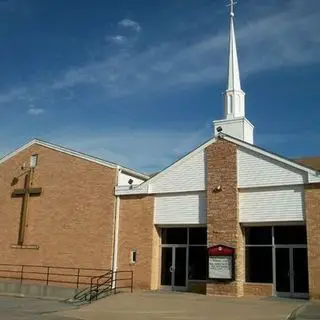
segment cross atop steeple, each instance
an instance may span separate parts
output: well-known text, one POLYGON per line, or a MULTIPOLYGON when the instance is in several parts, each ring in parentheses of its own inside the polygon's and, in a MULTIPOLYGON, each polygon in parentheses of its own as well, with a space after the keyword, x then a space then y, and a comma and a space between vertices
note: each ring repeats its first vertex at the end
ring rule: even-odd
POLYGON ((233 18, 234 14, 234 5, 238 4, 236 3, 238 2, 234 2, 233 0, 230 0, 230 4, 227 5, 227 7, 230 7, 230 16, 232 16, 233 18))

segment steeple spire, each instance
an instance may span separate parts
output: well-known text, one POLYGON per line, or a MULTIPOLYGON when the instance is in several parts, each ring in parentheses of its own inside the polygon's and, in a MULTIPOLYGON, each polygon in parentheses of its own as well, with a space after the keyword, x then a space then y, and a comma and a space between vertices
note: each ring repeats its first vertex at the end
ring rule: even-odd
POLYGON ((225 92, 225 118, 229 119, 243 117, 245 116, 244 96, 245 96, 244 92, 241 90, 240 77, 238 58, 237 51, 235 34, 234 25, 234 5, 238 2, 234 2, 234 0, 230 0, 230 4, 228 5, 230 8, 230 19, 229 42, 229 54, 228 69, 227 88, 225 92))
POLYGON ((230 8, 230 25, 229 46, 229 55, 228 76, 228 85, 227 90, 241 90, 240 79, 238 60, 237 53, 235 34, 234 27, 234 23, 233 19, 234 15, 234 5, 238 2, 233 2, 233 0, 231 0, 231 3, 229 4, 230 8))
POLYGON ((234 6, 237 2, 230 0, 229 6, 230 8, 230 19, 229 42, 228 62, 227 83, 227 87, 224 93, 224 119, 220 120, 216 120, 213 122, 214 134, 216 136, 218 135, 218 131, 227 134, 236 138, 247 142, 253 144, 253 140, 254 126, 245 118, 245 94, 241 88, 239 67, 235 34, 234 21, 234 6))

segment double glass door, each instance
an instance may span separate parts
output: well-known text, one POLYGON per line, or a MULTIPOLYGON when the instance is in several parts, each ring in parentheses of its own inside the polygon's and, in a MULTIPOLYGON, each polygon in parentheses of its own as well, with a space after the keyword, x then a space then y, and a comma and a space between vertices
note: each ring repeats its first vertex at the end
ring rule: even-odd
POLYGON ((161 288, 165 289, 177 291, 182 291, 186 290, 187 276, 187 246, 179 245, 168 245, 162 247, 161 264, 161 288))
POLYGON ((308 298, 308 267, 307 248, 305 247, 285 246, 281 247, 275 247, 276 258, 275 260, 276 264, 276 290, 278 296, 308 298))

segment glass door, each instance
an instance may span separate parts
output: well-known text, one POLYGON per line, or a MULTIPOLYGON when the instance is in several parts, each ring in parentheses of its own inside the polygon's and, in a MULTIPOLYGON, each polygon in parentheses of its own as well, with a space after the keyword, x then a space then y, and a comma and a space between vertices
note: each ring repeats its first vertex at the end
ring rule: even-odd
POLYGON ((161 268, 161 288, 167 290, 183 291, 186 290, 187 264, 187 246, 172 245, 162 247, 161 268))
POLYGON ((295 297, 303 297, 307 298, 308 296, 308 290, 309 286, 308 281, 308 265, 307 248, 292 248, 293 276, 293 292, 295 297))
POLYGON ((307 249, 306 247, 290 246, 284 247, 276 247, 276 287, 277 295, 285 297, 306 298, 308 297, 308 266, 307 249))
POLYGON ((175 262, 174 267, 174 275, 173 290, 178 291, 187 289, 186 288, 186 278, 187 274, 186 270, 187 254, 187 248, 185 247, 175 247, 174 262, 175 262))
POLYGON ((280 296, 290 296, 291 292, 291 283, 290 262, 290 249, 288 248, 276 248, 276 287, 277 295, 280 296))

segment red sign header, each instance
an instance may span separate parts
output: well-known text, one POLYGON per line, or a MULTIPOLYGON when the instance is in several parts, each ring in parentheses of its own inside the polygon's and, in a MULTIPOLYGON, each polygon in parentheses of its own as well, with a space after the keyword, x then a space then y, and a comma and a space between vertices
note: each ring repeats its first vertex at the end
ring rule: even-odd
POLYGON ((216 245, 209 248, 208 249, 208 255, 211 256, 230 256, 234 255, 234 248, 228 247, 229 246, 220 245, 216 245))

